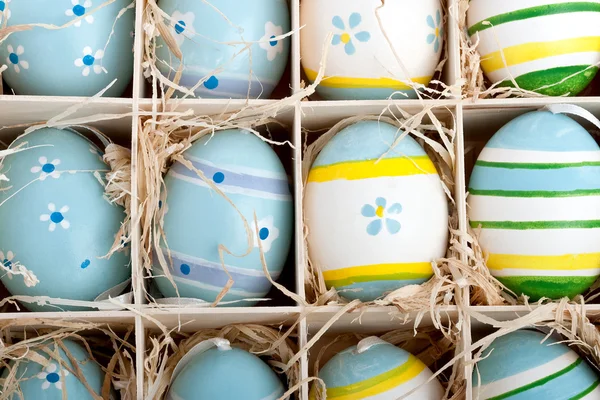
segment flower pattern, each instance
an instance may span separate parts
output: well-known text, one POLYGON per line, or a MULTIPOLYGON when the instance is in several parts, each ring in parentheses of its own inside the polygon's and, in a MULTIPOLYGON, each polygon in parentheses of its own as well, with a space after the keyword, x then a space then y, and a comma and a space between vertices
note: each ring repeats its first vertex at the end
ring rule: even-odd
POLYGON ((29 64, 27 61, 23 60, 21 56, 22 56, 25 51, 23 46, 19 45, 15 51, 12 45, 8 45, 7 48, 9 54, 6 60, 9 65, 13 64, 12 65, 16 73, 20 73, 21 68, 25 69, 29 69, 29 64))
POLYGON ((386 216, 386 214, 399 214, 402 210, 401 204, 397 203, 393 204, 386 210, 387 202, 385 198, 380 197, 375 200, 375 207, 369 204, 365 204, 361 209, 361 213, 364 217, 371 218, 376 218, 368 224, 366 229, 368 234, 374 236, 381 232, 384 221, 387 231, 391 234, 395 234, 399 232, 401 227, 400 223, 394 219, 386 216))
POLYGON ((368 31, 362 31, 354 33, 353 32, 357 26, 361 24, 362 18, 359 13, 352 13, 349 18, 348 25, 349 30, 340 16, 335 16, 332 20, 332 24, 343 32, 333 36, 332 43, 333 45, 337 45, 343 43, 346 54, 352 55, 357 51, 352 39, 353 37, 360 42, 365 42, 369 41, 371 36, 368 31))
POLYGON ((262 249, 265 254, 270 251, 272 244, 279 236, 279 229, 274 226, 274 216, 269 216, 265 218, 258 221, 258 238, 256 237, 257 227, 255 221, 252 221, 250 228, 253 234, 254 240, 254 247, 259 247, 258 240, 260 240, 262 249))
POLYGON ((42 214, 40 217, 40 221, 45 222, 50 221, 49 227, 49 231, 52 232, 55 230, 57 225, 59 225, 65 230, 70 227, 70 221, 66 220, 64 215, 69 211, 69 206, 64 206, 59 210, 57 212, 55 204, 49 202, 48 207, 49 212, 50 210, 50 214, 42 214))
POLYGON ((195 14, 192 12, 188 12, 184 14, 176 10, 171 16, 172 24, 171 30, 172 29, 171 33, 178 45, 178 47, 182 45, 186 37, 190 39, 193 37, 194 30, 193 29, 193 25, 195 18, 195 14))
POLYGON ((272 62, 277 56, 278 54, 283 53, 284 48, 282 40, 273 40, 278 36, 283 35, 283 28, 274 24, 269 20, 265 25, 265 35, 261 39, 259 46, 267 52, 267 59, 272 62))
POLYGON ((40 165, 32 167, 30 171, 35 174, 40 173, 39 177, 40 181, 43 181, 49 176, 53 178, 60 178, 60 172, 56 170, 56 166, 60 164, 60 159, 55 159, 50 162, 49 163, 46 157, 39 157, 38 161, 40 165))
POLYGON ((0 251, 0 264, 4 267, 10 269, 12 269, 13 264, 14 254, 12 251, 8 251, 5 256, 4 252, 0 251))
POLYGON ((438 52, 440 47, 440 43, 443 33, 441 26, 441 13, 438 9, 435 16, 435 22, 433 16, 429 15, 427 17, 427 23, 429 27, 433 29, 433 33, 429 34, 427 37, 427 43, 432 44, 433 42, 434 48, 434 52, 438 52))
POLYGON ((97 74, 103 73, 104 68, 98 63, 104 55, 104 51, 100 49, 98 50, 92 55, 93 51, 92 51, 91 47, 87 46, 83 50, 83 57, 79 58, 74 61, 74 65, 77 67, 83 67, 82 74, 84 76, 89 76, 91 68, 97 74))
MULTIPOLYGON (((71 0, 73 7, 66 10, 64 14, 70 17, 74 16, 76 17, 80 17, 86 14, 87 9, 92 6, 92 0, 84 0, 82 5, 80 0, 71 0)), ((95 21, 93 15, 87 15, 83 18, 87 23, 91 24, 95 21)), ((73 26, 80 27, 82 20, 78 20, 73 26)))
POLYGON ((104 154, 103 153, 99 148, 94 145, 90 145, 89 149, 90 153, 97 155, 100 161, 104 163, 103 158, 104 154))
POLYGON ((2 14, 0 17, 0 24, 4 22, 3 17, 6 17, 7 21, 11 16, 11 11, 7 4, 11 2, 11 0, 0 0, 0 12, 1 10, 2 14))
POLYGON ((52 386, 59 390, 62 390, 61 374, 63 378, 69 375, 69 371, 65 369, 61 369, 57 373, 58 367, 55 363, 51 363, 41 372, 37 376, 38 379, 43 380, 42 387, 43 390, 47 390, 52 386))

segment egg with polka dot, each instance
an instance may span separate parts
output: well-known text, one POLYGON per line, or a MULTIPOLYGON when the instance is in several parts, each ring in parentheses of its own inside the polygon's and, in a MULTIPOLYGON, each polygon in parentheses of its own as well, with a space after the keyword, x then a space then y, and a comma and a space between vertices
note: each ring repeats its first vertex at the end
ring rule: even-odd
POLYGON ((182 156, 188 163, 174 162, 165 177, 165 190, 160 205, 163 216, 164 240, 161 247, 176 287, 166 278, 157 254, 154 258, 154 276, 160 292, 167 297, 194 298, 209 302, 214 302, 231 277, 235 282, 221 301, 238 306, 253 305, 256 301, 239 301, 245 299, 259 299, 265 297, 272 285, 264 273, 260 253, 262 247, 269 274, 275 281, 281 274, 289 252, 293 229, 293 204, 286 172, 278 156, 268 144, 254 134, 243 130, 232 129, 205 136, 194 143, 182 156), (223 266, 220 259, 219 248, 222 244, 233 254, 223 253, 223 266), (250 242, 244 219, 249 226, 251 233, 250 242), (251 252, 243 257, 235 257, 247 253, 250 244, 251 252))
MULTIPOLYGON (((126 281, 130 276, 129 257, 125 248, 108 258, 103 258, 111 249, 125 216, 123 208, 110 203, 104 196, 104 187, 102 181, 110 168, 102 160, 103 152, 93 143, 73 130, 65 129, 44 128, 19 137, 10 145, 10 149, 20 150, 0 160, 0 173, 5 175, 9 181, 0 180, 0 220, 2 224, 0 231, 0 261, 3 267, 2 282, 12 295, 27 296, 45 296, 64 299, 91 301, 107 290, 126 281), (35 286, 28 286, 22 277, 9 271, 18 270, 17 266, 25 267, 35 275, 39 281, 35 286)), ((33 311, 57 311, 56 307, 27 302, 26 307, 33 311)), ((59 306, 67 311, 75 307, 59 306)))
MULTIPOLYGON (((93 400, 101 397, 105 374, 100 366, 90 356, 87 350, 81 345, 74 341, 65 339, 58 345, 51 342, 46 343, 47 347, 43 348, 35 348, 39 355, 47 360, 47 366, 25 358, 18 359, 8 362, 11 369, 16 368, 16 374, 3 384, 5 389, 13 384, 17 385, 16 389, 21 395, 8 395, 10 400, 26 399, 62 400, 64 398, 82 400, 93 400), (78 368, 90 389, 89 391, 84 384, 75 374, 78 368), (60 355, 56 358, 48 355, 47 352, 60 355), (15 377, 18 377, 18 382, 15 382, 15 377), (77 363, 76 369, 73 362, 77 363)), ((7 367, 2 375, 2 379, 7 379, 10 371, 7 367)), ((111 393, 110 399, 114 399, 114 393, 111 393)))

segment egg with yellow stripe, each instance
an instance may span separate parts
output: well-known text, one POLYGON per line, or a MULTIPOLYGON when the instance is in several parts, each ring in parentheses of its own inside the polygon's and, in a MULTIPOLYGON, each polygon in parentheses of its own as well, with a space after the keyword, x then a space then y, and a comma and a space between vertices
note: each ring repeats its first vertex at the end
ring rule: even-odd
POLYGON ((305 223, 308 229, 308 250, 312 264, 319 268, 328 287, 335 287, 344 298, 371 301, 406 285, 424 283, 434 274, 430 262, 445 255, 448 232, 448 211, 447 200, 436 168, 421 146, 411 137, 391 124, 375 121, 362 121, 342 129, 326 144, 313 163, 307 178, 304 199, 305 223))
POLYGON ((478 43, 478 50, 481 57, 481 67, 489 80, 502 86, 514 87, 513 78, 520 88, 551 96, 576 95, 586 88, 597 73, 600 60, 600 1, 528 0, 471 0, 467 14, 468 33, 474 42, 478 43))
MULTIPOLYGON (((433 374, 425 364, 410 353, 376 337, 368 337, 360 342, 355 346, 350 347, 337 354, 328 361, 319 372, 319 377, 325 382, 327 399, 334 400, 358 400, 362 399, 377 400, 385 400, 401 398, 411 400, 438 400, 443 398, 444 391, 437 378, 427 382, 433 374)), ((311 392, 311 400, 316 399, 316 386, 311 392)))

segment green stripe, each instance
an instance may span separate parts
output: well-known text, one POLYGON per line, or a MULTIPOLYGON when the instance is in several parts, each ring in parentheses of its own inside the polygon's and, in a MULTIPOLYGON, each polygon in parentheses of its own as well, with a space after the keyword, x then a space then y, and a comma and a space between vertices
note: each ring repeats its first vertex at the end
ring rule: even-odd
POLYGON ((536 198, 551 198, 574 197, 591 196, 600 195, 600 189, 584 189, 569 191, 528 191, 506 190, 480 190, 469 188, 469 193, 473 195, 487 196, 506 197, 536 198))
POLYGON ((572 2, 570 3, 563 3, 537 6, 518 10, 493 16, 477 23, 468 29, 468 33, 471 37, 475 33, 481 31, 506 23, 515 21, 524 20, 537 17, 544 16, 576 12, 600 12, 600 4, 588 2, 572 2), (487 21, 491 24, 484 24, 484 21, 487 21))
MULTIPOLYGON (((548 96, 563 96, 567 94, 571 96, 575 96, 587 87, 598 71, 598 67, 586 65, 571 66, 559 67, 536 71, 521 75, 515 78, 515 80, 519 88, 531 91, 548 96)), ((507 80, 500 83, 498 86, 503 87, 516 87, 511 80, 507 80)))
MULTIPOLYGON (((517 295, 526 294, 529 298, 529 302, 536 302, 543 297, 557 300, 565 297, 572 298, 588 290, 598 277, 594 276, 548 276, 537 275, 533 276, 496 276, 496 279, 517 295)), ((492 276, 494 272, 492 269, 492 276)))
POLYGON ((518 230, 541 229, 558 229, 581 228, 600 228, 600 220, 580 220, 578 221, 470 221, 471 227, 476 228, 480 226, 483 228, 492 229, 507 229, 518 230))
POLYGON ((600 380, 598 380, 595 382, 583 392, 575 396, 570 398, 569 400, 578 400, 584 397, 590 393, 600 384, 600 380))
POLYGON ((398 281, 407 280, 415 280, 420 279, 427 280, 433 275, 433 271, 431 274, 424 274, 402 273, 395 274, 377 275, 354 276, 347 278, 335 280, 326 280, 326 284, 337 288, 363 282, 389 281, 400 280, 398 281))
POLYGON ((580 167, 596 167, 600 166, 600 161, 575 162, 569 163, 525 163, 503 162, 495 162, 480 160, 476 161, 477 166, 489 167, 494 168, 517 169, 543 169, 541 170, 550 169, 556 169, 580 167))
POLYGON ((546 377, 523 386, 495 397, 488 398, 488 400, 500 400, 505 399, 518 394, 524 392, 533 388, 541 386, 554 379, 569 372, 577 367, 583 361, 580 357, 579 359, 570 365, 563 369, 557 372, 546 377))

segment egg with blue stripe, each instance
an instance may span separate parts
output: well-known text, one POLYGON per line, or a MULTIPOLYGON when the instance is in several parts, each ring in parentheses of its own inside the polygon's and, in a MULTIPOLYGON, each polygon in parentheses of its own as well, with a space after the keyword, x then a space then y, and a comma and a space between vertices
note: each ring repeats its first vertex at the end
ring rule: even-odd
MULTIPOLYGON (((328 361, 319 372, 319 376, 326 385, 327 399, 336 400, 358 400, 362 399, 377 400, 403 399, 412 400, 438 400, 443 398, 444 391, 439 381, 435 378, 428 382, 434 373, 421 361, 410 353, 376 337, 368 337, 356 345, 348 348, 337 354, 328 361)), ((316 399, 316 387, 313 386, 310 396, 311 400, 316 399)))
POLYGON ((313 163, 307 178, 304 199, 305 222, 308 228, 308 249, 311 261, 322 273, 327 287, 335 287, 344 298, 371 301, 403 286, 424 283, 434 274, 430 262, 445 255, 448 235, 448 213, 447 200, 439 176, 433 163, 424 150, 415 140, 391 124, 377 121, 362 121, 342 129, 326 144, 313 163))
POLYGON ((487 258, 487 265, 492 275, 518 295, 525 294, 535 301, 543 297, 553 298, 572 297, 587 290, 600 275, 600 148, 590 134, 574 120, 562 114, 554 114, 548 111, 536 111, 519 116, 500 129, 486 145, 476 161, 469 184, 469 215, 471 228, 480 229, 479 242, 487 258))
POLYGON ((164 276, 158 257, 154 256, 154 273, 157 285, 162 294, 168 297, 178 296, 213 302, 225 286, 230 275, 234 283, 222 301, 234 301, 236 306, 251 305, 255 302, 236 302, 243 299, 259 299, 264 297, 272 286, 263 270, 259 248, 259 244, 262 249, 270 276, 276 280, 282 272, 290 247, 293 225, 293 205, 286 172, 276 153, 266 142, 248 131, 233 129, 202 137, 183 153, 183 157, 190 165, 179 162, 173 163, 165 178, 165 201, 158 203, 164 214, 164 231, 166 243, 162 241, 162 251, 172 265, 171 274, 178 289, 164 276), (246 220, 252 233, 250 254, 242 257, 248 250, 248 235, 240 212, 246 220), (223 253, 224 266, 220 260, 219 245, 225 246, 232 254, 223 253), (227 198, 219 194, 209 183, 217 187, 227 198))
POLYGON ((597 374, 579 355, 566 345, 538 331, 530 330, 518 330, 495 339, 484 352, 480 361, 476 364, 473 374, 473 382, 474 398, 480 399, 509 400, 590 400, 600 398, 600 380, 597 374))

